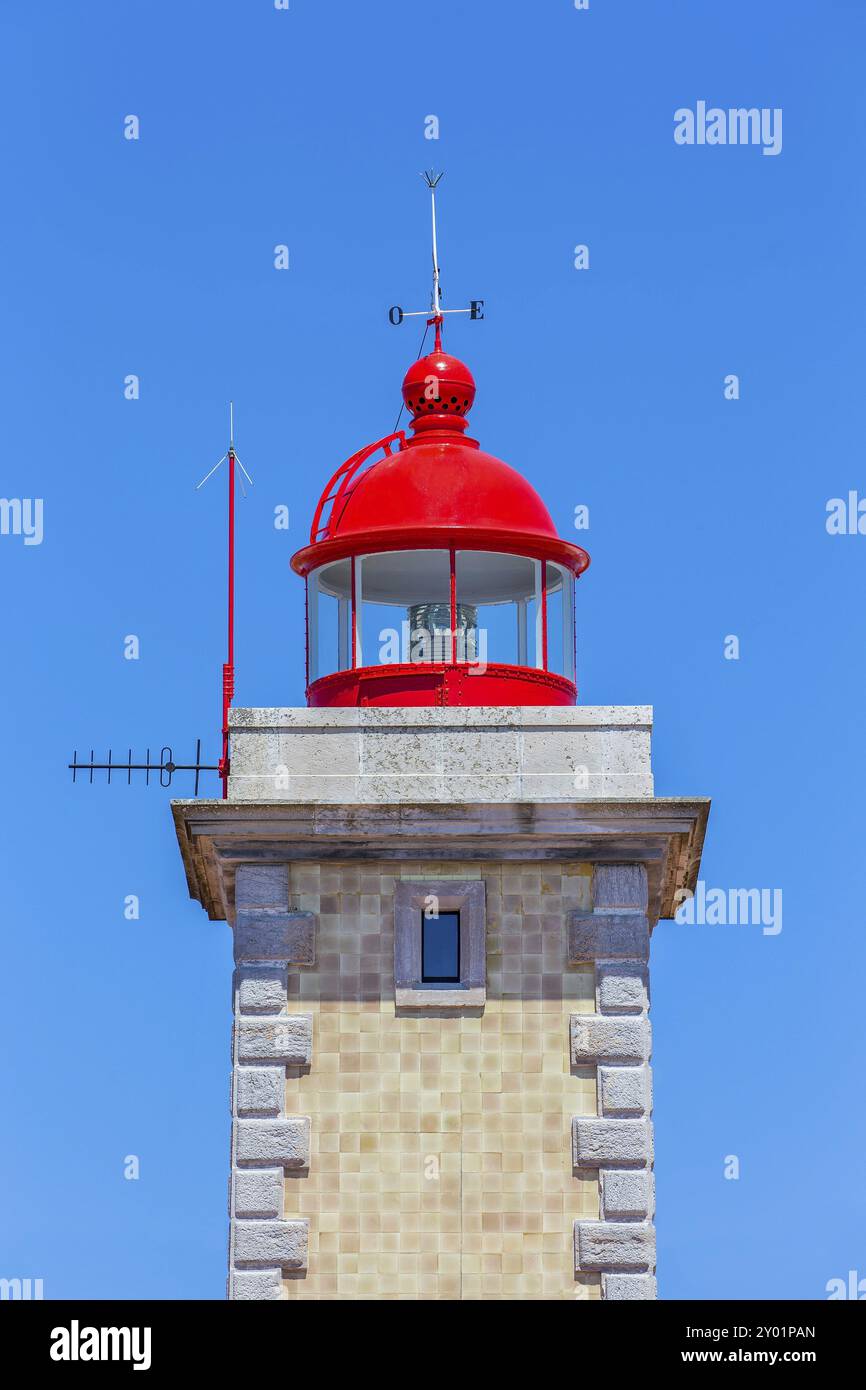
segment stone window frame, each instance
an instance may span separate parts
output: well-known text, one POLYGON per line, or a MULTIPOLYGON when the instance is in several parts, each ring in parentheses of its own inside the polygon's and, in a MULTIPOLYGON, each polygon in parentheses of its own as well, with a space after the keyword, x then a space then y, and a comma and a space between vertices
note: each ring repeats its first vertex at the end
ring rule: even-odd
POLYGON ((484 881, 480 880, 432 879, 422 880, 398 880, 395 886, 394 913, 394 964, 395 1002, 398 1008, 441 1009, 479 1008, 486 1003, 486 894, 484 881), (422 916, 427 900, 435 895, 441 911, 457 911, 460 916, 460 981, 452 986, 422 982, 422 916))

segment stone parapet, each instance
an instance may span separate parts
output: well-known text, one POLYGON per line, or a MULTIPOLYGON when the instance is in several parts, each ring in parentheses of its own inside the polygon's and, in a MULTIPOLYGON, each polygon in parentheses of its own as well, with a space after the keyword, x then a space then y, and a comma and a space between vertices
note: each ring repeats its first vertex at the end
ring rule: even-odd
POLYGON ((234 709, 230 712, 232 748, 229 798, 235 801, 361 803, 545 801, 608 798, 652 798, 653 788, 650 758, 652 715, 650 707, 505 707, 293 709, 234 709))

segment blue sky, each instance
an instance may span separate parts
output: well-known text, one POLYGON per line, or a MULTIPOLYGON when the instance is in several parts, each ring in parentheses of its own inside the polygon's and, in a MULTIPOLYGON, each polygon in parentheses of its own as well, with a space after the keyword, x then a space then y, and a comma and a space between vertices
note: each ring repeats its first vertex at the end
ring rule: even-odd
POLYGON ((827 535, 827 500, 863 490, 864 237, 862 60, 866 14, 856 0, 677 3, 441 3, 435 7, 325 0, 122 3, 8 3, 0 20, 3 188, 2 269, 3 497, 44 499, 43 544, 0 535, 3 606, 3 1019, 0 1275, 44 1278, 46 1297, 215 1297, 225 1292, 230 934, 188 899, 164 790, 72 786, 65 767, 73 748, 217 747, 224 617, 223 489, 193 487, 226 447, 226 400, 235 398, 238 449, 257 485, 239 510, 237 704, 303 703, 303 595, 287 559, 303 543, 321 484, 345 456, 393 428, 403 371, 418 350, 415 327, 388 325, 388 305, 424 306, 428 289, 427 205, 418 170, 443 167, 440 259, 448 304, 485 298, 486 320, 450 328, 447 345, 470 362, 479 386, 472 431, 534 482, 563 533, 590 549, 594 565, 578 587, 579 680, 584 703, 654 704, 656 793, 714 798, 702 875, 709 886, 782 889, 783 931, 660 923, 654 938, 653 1001, 660 1294, 664 1297, 822 1298, 827 1280, 866 1270, 863 981, 864 537, 827 535), (674 111, 698 103, 783 109, 783 151, 674 144, 674 111), (590 530, 574 533, 575 505, 590 507, 590 530), (290 246, 290 270, 273 269, 273 247, 290 246), (140 1180, 123 1180, 126 1154, 140 1156, 140 1180), (590 270, 572 268, 577 243, 590 246, 590 270), (140 637, 140 660, 123 659, 125 635, 140 637), (124 377, 140 376, 140 400, 124 400, 124 377), (140 896, 140 921, 124 920, 126 895, 140 896), (289 532, 272 527, 277 504, 290 507, 289 532), (140 140, 123 139, 126 115, 140 117, 140 140), (427 114, 440 118, 439 142, 423 139, 427 114), (729 373, 740 376, 740 400, 723 397, 729 373), (724 1179, 725 1156, 739 1156, 740 1179, 724 1179), (739 661, 722 655, 727 635, 740 637, 739 661))

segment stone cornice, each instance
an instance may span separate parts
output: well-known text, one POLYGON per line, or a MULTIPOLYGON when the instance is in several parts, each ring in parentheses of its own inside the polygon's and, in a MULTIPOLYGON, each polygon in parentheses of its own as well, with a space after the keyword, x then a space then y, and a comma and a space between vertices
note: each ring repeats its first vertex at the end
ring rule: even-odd
POLYGON ((458 727, 499 729, 506 726, 540 728, 545 726, 579 728, 630 728, 653 729, 653 707, 647 705, 629 706, 615 705, 579 706, 408 706, 399 708, 379 706, 333 708, 283 707, 232 707, 229 712, 229 727, 234 730, 309 729, 319 731, 324 727, 343 729, 369 729, 458 727))
POLYGON ((200 902, 212 920, 234 920, 234 877, 238 864, 274 864, 292 861, 369 861, 373 860, 474 861, 487 859, 546 860, 644 864, 648 870, 650 922, 674 915, 678 889, 695 890, 710 802, 701 798, 637 798, 613 801, 585 799, 575 801, 396 804, 326 804, 208 800, 173 800, 172 809, 191 897, 200 902))

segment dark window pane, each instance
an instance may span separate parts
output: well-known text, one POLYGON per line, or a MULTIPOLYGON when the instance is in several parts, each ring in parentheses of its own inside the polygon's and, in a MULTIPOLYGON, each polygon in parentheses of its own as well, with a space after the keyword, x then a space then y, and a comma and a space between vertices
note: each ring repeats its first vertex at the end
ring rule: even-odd
POLYGON ((459 911, 439 912, 438 918, 422 916, 422 983, 459 983, 460 977, 459 940, 459 911))

